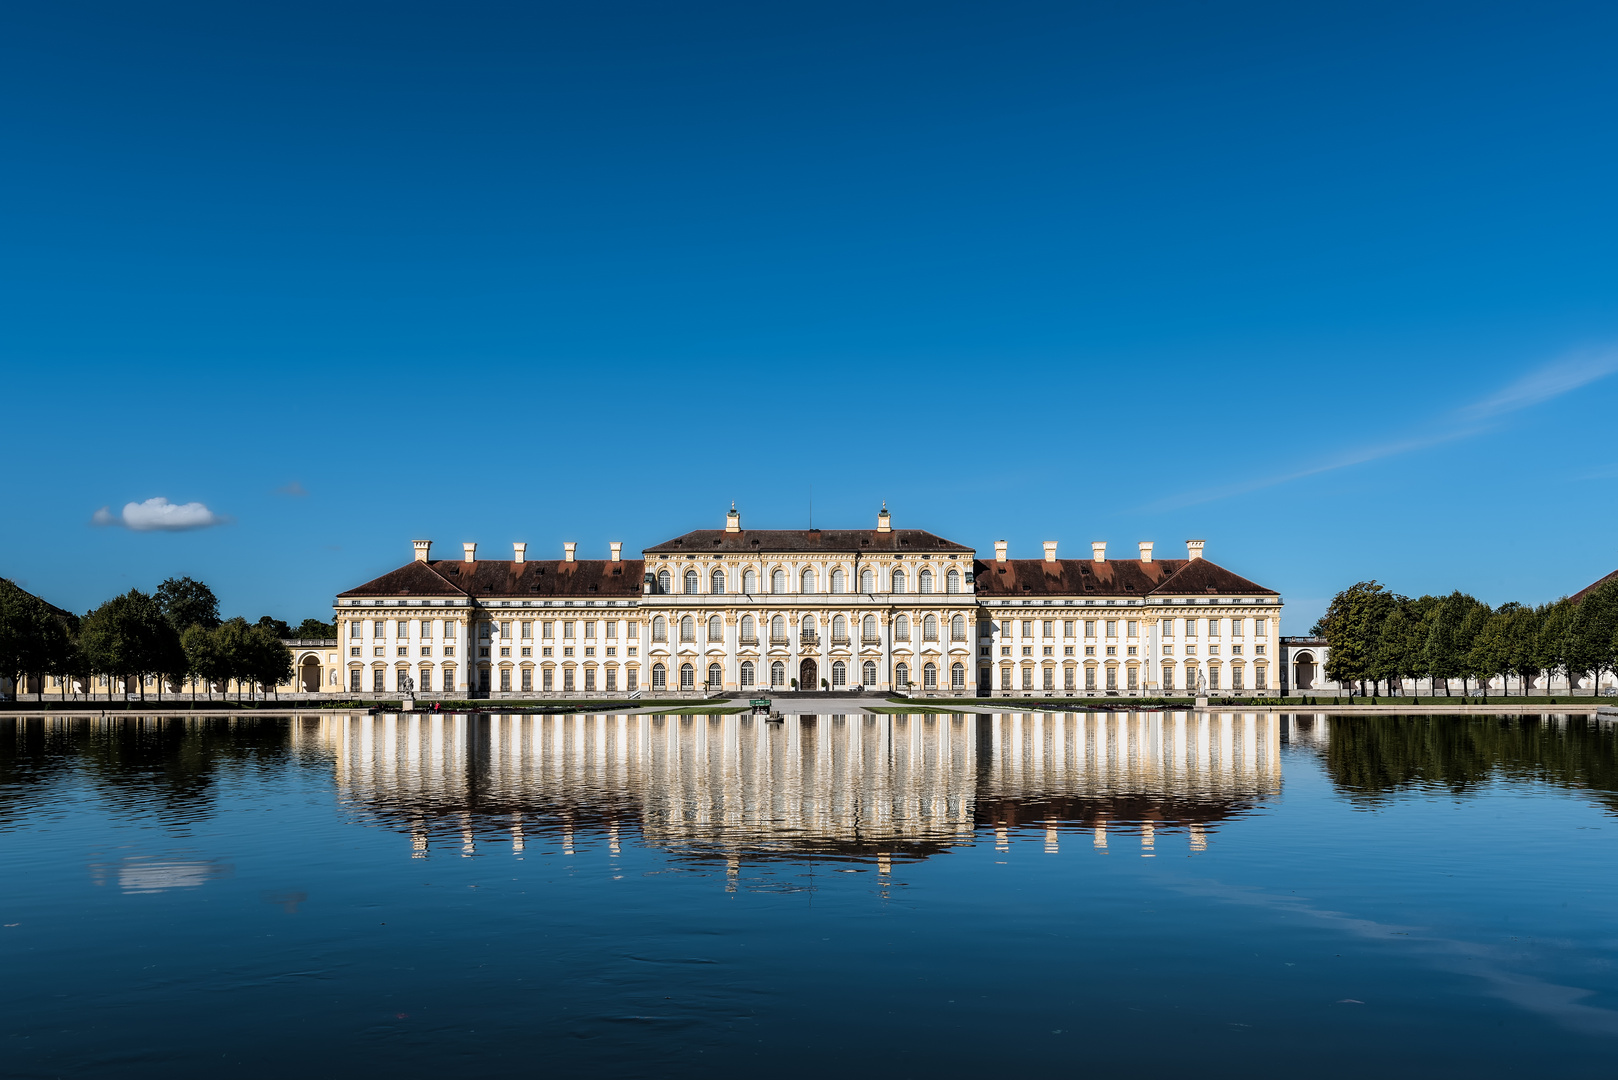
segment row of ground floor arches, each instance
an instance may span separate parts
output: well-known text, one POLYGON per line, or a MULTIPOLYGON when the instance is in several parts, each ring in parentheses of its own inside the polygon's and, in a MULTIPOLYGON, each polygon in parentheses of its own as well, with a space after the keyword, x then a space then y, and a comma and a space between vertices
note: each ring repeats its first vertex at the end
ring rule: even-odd
MULTIPOLYGON (((739 686, 745 690, 767 685, 771 689, 843 689, 852 685, 873 688, 879 685, 879 667, 876 661, 853 662, 834 660, 823 668, 816 659, 806 658, 791 666, 781 659, 764 664, 745 659, 739 666, 739 686)), ((651 687, 653 691, 677 688, 683 692, 699 689, 697 680, 704 676, 696 664, 682 663, 672 672, 678 679, 677 685, 670 685, 671 668, 663 663, 655 663, 651 669, 651 687)), ((931 690, 939 689, 941 669, 939 664, 930 661, 922 664, 919 672, 921 688, 931 690)), ((709 663, 700 690, 717 691, 724 689, 724 672, 721 663, 709 663)), ((904 689, 912 685, 913 671, 907 661, 894 664, 893 681, 895 688, 904 689)), ((963 663, 954 663, 947 671, 951 690, 962 691, 966 688, 966 669, 963 663)))
MULTIPOLYGON (((368 669, 355 666, 348 671, 350 692, 385 692, 452 693, 458 689, 488 692, 581 693, 632 693, 642 689, 638 667, 594 666, 477 668, 474 687, 456 687, 457 668, 422 664, 419 668, 378 666, 368 669)), ((877 660, 851 661, 837 659, 825 664, 810 657, 793 664, 785 660, 765 661, 742 660, 737 677, 741 689, 841 689, 856 685, 875 689, 881 680, 877 660)), ((718 692, 726 688, 723 664, 697 661, 674 664, 654 662, 648 671, 650 691, 718 692)), ((949 690, 961 692, 966 689, 966 666, 958 661, 946 667, 929 660, 916 668, 904 660, 893 665, 893 687, 906 690, 918 681, 923 690, 939 690, 944 679, 949 690)))

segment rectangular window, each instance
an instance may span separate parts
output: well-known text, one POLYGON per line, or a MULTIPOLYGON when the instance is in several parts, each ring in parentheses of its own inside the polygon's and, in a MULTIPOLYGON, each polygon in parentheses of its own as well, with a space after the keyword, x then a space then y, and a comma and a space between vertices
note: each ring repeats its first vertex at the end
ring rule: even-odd
POLYGON ((1210 618, 1208 621, 1208 639, 1220 637, 1220 626, 1221 620, 1216 618, 1210 618))
POLYGON ((1044 638, 1050 638, 1055 636, 1055 620, 1044 620, 1042 629, 1044 638))
POLYGON ((626 683, 625 688, 627 692, 633 692, 637 690, 638 684, 638 670, 634 669, 630 669, 626 674, 626 683))
POLYGON ((510 669, 502 669, 500 673, 500 688, 502 692, 510 692, 512 687, 511 684, 511 673, 510 669))
POLYGON ((1138 689, 1138 668, 1131 666, 1127 671, 1127 689, 1132 690, 1138 689))
POLYGON ((1001 668, 1001 685, 1003 689, 1008 690, 1013 689, 1012 670, 1009 666, 1001 668))
POLYGON ((606 630, 605 635, 608 640, 615 640, 618 635, 618 621, 609 619, 606 623, 606 630))
POLYGON ((525 692, 532 692, 532 670, 524 668, 521 674, 521 689, 525 692))
POLYGON ((362 691, 362 673, 360 669, 356 668, 351 670, 350 675, 350 690, 356 692, 362 691))
POLYGON ((1054 690, 1054 669, 1049 668, 1045 668, 1043 672, 1043 690, 1054 690))
POLYGON ((1134 620, 1128 620, 1126 623, 1126 636, 1130 638, 1134 638, 1138 637, 1138 622, 1134 620))
POLYGON ((1232 690, 1239 692, 1244 689, 1244 670, 1240 667, 1233 667, 1231 675, 1232 679, 1232 690))
POLYGON ((1085 670, 1085 690, 1096 690, 1095 667, 1087 667, 1085 670))
POLYGON ((1106 669, 1106 690, 1117 690, 1117 670, 1114 666, 1106 669))
POLYGON ((625 635, 627 639, 634 640, 638 640, 639 632, 639 623, 632 621, 625 624, 625 635))
POLYGON ((1174 619, 1170 618, 1165 618, 1160 621, 1161 633, 1164 638, 1173 638, 1175 635, 1174 619))
POLYGON ((350 631, 350 636, 353 640, 362 638, 363 632, 363 623, 360 621, 350 621, 349 625, 350 631))
POLYGON ((574 621, 569 620, 562 622, 562 632, 564 640, 571 640, 575 638, 575 625, 574 621))
POLYGON ((1096 635, 1096 620, 1084 620, 1084 629, 1086 638, 1094 638, 1096 635))
POLYGON ((1267 626, 1268 620, 1264 618, 1255 619, 1254 637, 1263 637, 1267 636, 1268 630, 1267 626))
POLYGON ((1240 638, 1244 636, 1244 627, 1245 619, 1239 618, 1233 618, 1231 621, 1231 636, 1234 638, 1240 638))
POLYGON ((1116 638, 1117 634, 1117 620, 1105 620, 1105 630, 1107 638, 1116 638))
POLYGON ((588 640, 595 640, 597 636, 597 622, 594 620, 590 620, 583 623, 584 633, 584 637, 588 640))
POLYGON ((1267 666, 1260 664, 1255 669, 1255 689, 1262 691, 1267 689, 1267 666))
MULTIPOLYGON (((616 683, 617 670, 614 668, 608 668, 605 673, 605 690, 611 692, 617 690, 616 683)), ((609 626, 613 625, 609 622, 609 626)))
POLYGON ((1075 689, 1075 670, 1071 667, 1064 668, 1064 689, 1069 690, 1075 689))
POLYGON ((574 670, 570 668, 564 670, 563 675, 563 690, 570 692, 574 690, 574 670))
POLYGON ((593 692, 596 688, 596 670, 593 668, 586 668, 584 674, 584 690, 593 692))
POLYGON ((552 640, 554 636, 553 631, 553 622, 549 621, 542 621, 541 626, 541 635, 544 640, 552 640))
POLYGON ((1074 636, 1074 628, 1075 624, 1073 620, 1063 620, 1063 636, 1070 638, 1074 636))
POLYGON ((1033 670, 1025 667, 1022 671, 1022 688, 1030 691, 1033 687, 1033 670))
POLYGON ((383 669, 375 669, 373 672, 373 692, 383 692, 385 688, 385 673, 383 669))
POLYGON ((1186 638, 1194 638, 1198 636, 1197 629, 1197 620, 1193 618, 1184 619, 1185 633, 1186 638))
POLYGON ((1030 638, 1033 636, 1033 622, 1030 620, 1023 620, 1021 624, 1021 637, 1030 638))
POLYGON ((553 670, 546 668, 542 674, 542 686, 544 691, 549 692, 553 690, 553 679, 554 675, 553 670))
POLYGON ((523 640, 532 640, 532 623, 529 621, 524 621, 520 623, 520 635, 523 640))

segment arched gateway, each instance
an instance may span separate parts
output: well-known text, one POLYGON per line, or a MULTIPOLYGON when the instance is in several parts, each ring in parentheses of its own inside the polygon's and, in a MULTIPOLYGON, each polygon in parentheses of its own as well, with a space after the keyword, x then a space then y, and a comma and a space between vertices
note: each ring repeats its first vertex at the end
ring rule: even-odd
POLYGON ((816 662, 812 659, 805 659, 800 663, 799 690, 811 690, 818 688, 816 662))

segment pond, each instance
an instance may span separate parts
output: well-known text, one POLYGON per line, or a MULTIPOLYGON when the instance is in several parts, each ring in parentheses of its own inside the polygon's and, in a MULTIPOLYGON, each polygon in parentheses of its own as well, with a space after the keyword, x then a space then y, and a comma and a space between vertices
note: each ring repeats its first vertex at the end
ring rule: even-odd
POLYGON ((618 1076, 714 1074, 949 1076, 1023 1070, 1158 1075, 1300 1068, 1314 1074, 1611 1076, 1618 1035, 1618 753, 1612 726, 1588 717, 1387 717, 1174 712, 1093 714, 729 716, 387 716, 0 721, 0 1022, 7 1076, 365 1074, 426 1077, 469 1070, 618 1076))

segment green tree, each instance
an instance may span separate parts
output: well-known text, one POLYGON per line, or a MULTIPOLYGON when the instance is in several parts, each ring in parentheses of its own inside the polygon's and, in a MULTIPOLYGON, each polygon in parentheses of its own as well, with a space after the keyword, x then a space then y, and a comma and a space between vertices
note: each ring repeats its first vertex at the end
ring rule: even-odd
POLYGON ((279 639, 285 639, 293 636, 291 629, 286 622, 264 614, 256 623, 256 627, 266 629, 272 633, 279 639))
POLYGON ((1503 613, 1509 609, 1508 628, 1509 668, 1518 677, 1523 696, 1528 696, 1530 683, 1540 672, 1538 653, 1538 641, 1540 614, 1534 609, 1523 604, 1511 603, 1502 607, 1503 613))
POLYGON ((95 673, 109 675, 109 700, 112 679, 136 679, 143 702, 146 676, 171 671, 179 647, 177 635, 154 597, 133 589, 127 593, 109 600, 86 616, 81 627, 80 640, 89 666, 95 673))
POLYGON ((1482 625, 1474 618, 1469 624, 1468 616, 1473 614, 1480 602, 1458 591, 1438 600, 1434 607, 1424 647, 1424 666, 1434 680, 1442 679, 1446 696, 1450 696, 1450 679, 1465 678, 1468 673, 1469 635, 1475 636, 1482 625))
POLYGON ((1388 592, 1377 581, 1364 581, 1338 593, 1312 632, 1326 639, 1328 646, 1326 675, 1341 684, 1360 681, 1362 694, 1364 680, 1373 674, 1382 623, 1397 605, 1399 598, 1388 592))
POLYGON ((275 693, 279 685, 290 681, 294 675, 290 650, 283 644, 281 636, 262 626, 256 626, 249 630, 246 641, 246 658, 245 667, 250 679, 260 687, 275 693))
POLYGON ((221 624, 217 598, 207 585, 186 576, 178 578, 168 578, 160 584, 154 595, 163 614, 178 636, 193 625, 199 625, 210 631, 221 624))
POLYGON ((1564 657, 1571 681, 1586 675, 1593 675, 1592 684, 1598 687, 1601 673, 1614 667, 1613 638, 1618 629, 1618 580, 1606 582, 1572 606, 1564 644, 1564 657))
POLYGON ((1511 669, 1511 655, 1510 626, 1512 613, 1503 609, 1491 616, 1474 639, 1467 664, 1477 676, 1485 681, 1497 675, 1505 679, 1511 669))
POLYGON ((1568 665, 1566 648, 1568 632, 1573 612, 1573 604, 1566 597, 1538 609, 1538 624, 1535 645, 1535 662, 1539 669, 1548 675, 1547 693, 1557 674, 1565 672, 1568 665))
POLYGON ((11 679, 16 697, 21 698, 24 676, 31 675, 41 680, 40 695, 42 699, 42 681, 45 674, 54 672, 71 647, 69 625, 52 607, 8 580, 0 579, 0 674, 11 679))
POLYGON ((188 674, 204 682, 209 702, 214 684, 227 677, 216 647, 216 630, 210 630, 194 623, 183 633, 181 641, 188 674))
POLYGON ((252 629, 244 618, 238 616, 224 622, 213 633, 215 656, 222 683, 235 679, 240 701, 243 684, 251 678, 252 661, 249 644, 249 635, 252 629))
POLYGON ((1467 683, 1468 677, 1475 677, 1486 683, 1487 676, 1479 675, 1472 662, 1475 643, 1493 613, 1488 606, 1472 597, 1462 594, 1460 602, 1463 606, 1463 614, 1459 622, 1456 637, 1456 647, 1461 657, 1461 675, 1463 683, 1463 696, 1470 692, 1467 683))
POLYGON ((291 637, 304 640, 324 640, 336 638, 336 628, 335 623, 327 623, 311 618, 305 620, 297 627, 293 629, 291 637))

